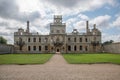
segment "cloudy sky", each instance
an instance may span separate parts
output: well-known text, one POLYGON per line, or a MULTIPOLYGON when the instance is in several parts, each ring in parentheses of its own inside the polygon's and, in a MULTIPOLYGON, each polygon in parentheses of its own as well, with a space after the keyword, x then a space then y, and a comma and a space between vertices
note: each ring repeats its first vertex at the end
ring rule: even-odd
POLYGON ((99 30, 100 29, 102 33, 102 42, 109 40, 113 40, 116 42, 120 41, 120 0, 0 0, 0 36, 2 36, 8 40, 8 43, 13 44, 14 40, 14 32, 17 31, 18 28, 21 28, 26 29, 26 21, 29 20, 30 22, 30 31, 34 33, 38 32, 41 34, 48 34, 49 32, 49 22, 50 24, 53 20, 53 15, 63 15, 63 22, 65 22, 67 26, 66 27, 67 32, 69 33, 75 28, 76 30, 77 28, 80 33, 85 32, 85 27, 86 29, 85 22, 87 20, 89 20, 89 26, 91 30, 93 26, 93 24, 96 24, 99 30))

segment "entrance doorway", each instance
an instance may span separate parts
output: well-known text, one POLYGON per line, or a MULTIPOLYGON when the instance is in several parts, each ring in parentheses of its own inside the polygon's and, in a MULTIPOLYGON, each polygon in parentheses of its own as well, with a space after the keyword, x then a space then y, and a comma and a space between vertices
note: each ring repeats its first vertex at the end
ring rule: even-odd
POLYGON ((56 50, 56 54, 60 54, 60 49, 58 47, 56 50))
POLYGON ((59 54, 60 54, 60 48, 58 46, 56 49, 56 53, 59 54))
POLYGON ((57 48, 57 52, 60 52, 59 48, 58 50, 57 48))

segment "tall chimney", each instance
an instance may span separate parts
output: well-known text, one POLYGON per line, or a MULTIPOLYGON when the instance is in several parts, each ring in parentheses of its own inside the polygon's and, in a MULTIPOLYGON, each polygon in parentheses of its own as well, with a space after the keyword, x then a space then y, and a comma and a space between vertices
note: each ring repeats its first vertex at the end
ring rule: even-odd
POLYGON ((27 21, 27 28, 26 32, 30 33, 29 32, 29 21, 27 21))
POLYGON ((96 24, 93 25, 94 29, 96 29, 96 24))
POLYGON ((89 30, 89 21, 86 21, 86 31, 88 34, 89 30))
POLYGON ((88 29, 89 21, 86 21, 86 29, 88 29))

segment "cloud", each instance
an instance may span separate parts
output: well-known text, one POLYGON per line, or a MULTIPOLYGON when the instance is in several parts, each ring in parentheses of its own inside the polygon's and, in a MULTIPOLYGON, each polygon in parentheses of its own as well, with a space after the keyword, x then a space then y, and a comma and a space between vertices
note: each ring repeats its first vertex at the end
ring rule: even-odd
MULTIPOLYGON (((52 6, 52 7, 49 8, 53 8, 54 11, 57 7, 57 10, 55 10, 63 13, 67 13, 64 11, 77 13, 81 12, 94 10, 102 7, 106 4, 114 6, 116 2, 115 0, 45 0, 45 3, 46 1, 48 6, 52 6), (53 6, 54 5, 54 8, 53 6)), ((39 1, 42 2, 42 0, 39 1)))
POLYGON ((2 21, 1 23, 0 21, 0 26, 8 26, 9 24, 9 23, 2 21))
POLYGON ((113 40, 115 42, 119 42, 120 40, 120 35, 118 34, 114 35, 116 34, 112 35, 110 35, 106 33, 105 32, 102 36, 102 42, 109 41, 109 40, 113 40))
POLYGON ((109 15, 104 15, 98 16, 94 18, 91 19, 87 16, 83 14, 79 14, 75 17, 77 18, 71 18, 66 21, 68 28, 71 24, 72 26, 72 27, 79 30, 80 31, 85 31, 86 27, 86 21, 89 20, 89 27, 90 29, 93 28, 93 24, 96 24, 99 29, 102 30, 109 28, 112 26, 110 22, 111 16, 109 15))
POLYGON ((80 21, 74 24, 74 28, 80 30, 84 30, 86 27, 86 21, 80 21))
POLYGON ((115 6, 116 3, 118 3, 114 0, 91 0, 91 2, 87 5, 89 5, 89 9, 93 10, 96 9, 100 8, 106 4, 113 6, 115 6))
POLYGON ((26 22, 27 20, 34 21, 36 19, 40 18, 41 16, 41 14, 37 11, 33 12, 28 13, 30 12, 26 13, 22 12, 24 13, 20 13, 16 16, 16 20, 23 22, 26 22))
POLYGON ((95 24, 99 27, 101 28, 105 27, 109 27, 110 26, 109 22, 111 18, 111 16, 107 15, 102 15, 104 16, 99 16, 91 20, 90 23, 95 24))
POLYGON ((70 25, 74 26, 72 27, 79 30, 80 32, 83 31, 85 32, 86 26, 86 21, 89 20, 89 28, 92 29, 94 24, 96 24, 97 28, 101 31, 104 31, 106 29, 110 29, 112 26, 110 22, 111 16, 109 15, 104 15, 98 16, 94 18, 90 18, 87 16, 83 14, 80 14, 76 17, 78 18, 70 19, 71 21, 69 25, 70 25))
POLYGON ((19 7, 16 5, 15 0, 0 0, 0 16, 6 18, 14 18, 17 14, 18 10, 19 12, 19 7))
POLYGON ((69 30, 73 31, 71 29, 78 29, 79 31, 83 30, 81 31, 85 30, 86 26, 86 21, 89 20, 89 17, 85 15, 80 13, 80 14, 74 16, 74 17, 67 19, 66 23, 67 25, 67 30, 69 30), (69 29, 69 28, 70 28, 70 29, 69 29))
POLYGON ((31 17, 28 19, 33 20, 40 17, 40 16, 39 12, 35 11, 37 12, 33 12, 26 14, 24 13, 19 11, 19 7, 16 2, 15 0, 0 0, 0 17, 8 19, 12 19, 20 21, 25 21, 26 19, 26 17, 31 17))
POLYGON ((58 0, 60 1, 56 0, 45 0, 48 2, 53 4, 57 6, 70 7, 76 6, 80 0, 58 0))
POLYGON ((113 26, 118 27, 120 27, 120 17, 116 17, 118 18, 113 22, 113 26))
POLYGON ((83 14, 79 14, 78 17, 79 17, 83 20, 89 20, 89 17, 83 14))

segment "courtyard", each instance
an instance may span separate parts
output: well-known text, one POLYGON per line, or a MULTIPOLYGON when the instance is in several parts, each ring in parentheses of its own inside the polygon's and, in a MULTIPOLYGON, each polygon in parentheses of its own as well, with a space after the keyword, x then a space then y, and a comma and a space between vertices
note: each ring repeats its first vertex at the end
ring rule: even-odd
POLYGON ((0 80, 119 80, 120 78, 120 65, 114 64, 70 64, 66 62, 62 55, 54 54, 51 59, 44 64, 28 65, 0 65, 0 80))

